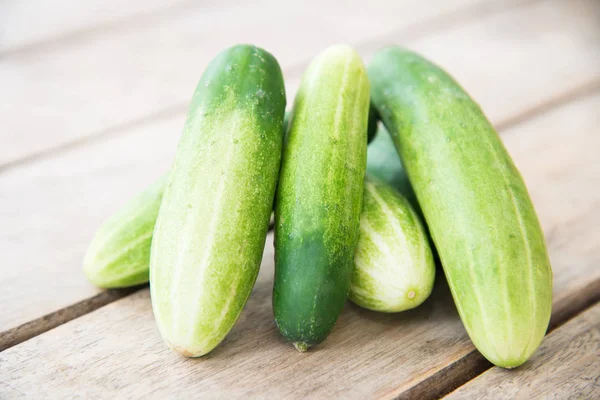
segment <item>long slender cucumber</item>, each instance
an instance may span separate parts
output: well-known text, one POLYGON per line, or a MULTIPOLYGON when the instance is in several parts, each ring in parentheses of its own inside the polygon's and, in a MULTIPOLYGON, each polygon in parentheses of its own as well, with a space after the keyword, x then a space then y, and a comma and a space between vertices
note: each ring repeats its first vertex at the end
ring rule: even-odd
POLYGON ((284 83, 279 65, 271 54, 254 46, 240 45, 224 50, 207 67, 193 96, 186 123, 156 222, 150 258, 150 278, 153 309, 158 326, 164 340, 182 355, 194 357, 208 353, 222 341, 237 319, 245 304, 256 279, 264 247, 280 164, 285 103, 284 83))
POLYGON ((552 273, 542 230, 522 177, 493 127, 480 108, 448 74, 419 55, 403 49, 393 47, 382 50, 375 55, 368 68, 372 89, 372 101, 393 138, 414 189, 439 254, 456 306, 470 338, 483 355, 495 365, 508 368, 519 366, 529 358, 542 341, 549 323, 552 300, 552 273))
POLYGON ((275 274, 273 305, 276 323, 283 336, 301 351, 324 340, 332 329, 347 299, 358 236, 366 160, 367 129, 369 106, 369 84, 362 61, 354 50, 346 46, 336 46, 328 49, 313 60, 305 74, 295 100, 288 139, 284 151, 275 207, 275 274))

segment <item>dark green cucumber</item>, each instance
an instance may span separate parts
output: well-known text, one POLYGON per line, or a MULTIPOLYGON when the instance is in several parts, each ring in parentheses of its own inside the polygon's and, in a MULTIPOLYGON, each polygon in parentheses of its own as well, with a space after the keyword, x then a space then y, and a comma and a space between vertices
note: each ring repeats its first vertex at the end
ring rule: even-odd
POLYGON ((388 48, 377 53, 369 66, 369 76, 372 86, 372 101, 393 138, 414 189, 439 254, 455 303, 465 327, 474 344, 488 360, 501 367, 511 368, 523 364, 538 347, 548 327, 552 302, 552 273, 543 233, 523 180, 496 132, 479 107, 452 78, 441 69, 414 53, 398 48, 388 48))
POLYGON ((330 48, 313 60, 305 74, 295 100, 288 139, 284 151, 275 207, 275 275, 273 305, 277 325, 283 336, 301 351, 324 340, 332 329, 346 301, 353 268, 353 257, 358 235, 366 160, 367 129, 369 105, 369 85, 362 61, 354 50, 346 46, 336 46, 330 48))
POLYGON ((200 356, 209 352, 220 343, 232 327, 245 304, 255 282, 262 256, 279 171, 282 147, 285 100, 283 77, 278 63, 271 54, 254 46, 240 45, 224 50, 207 67, 194 94, 156 223, 150 258, 150 278, 153 309, 158 326, 164 340, 177 351, 186 356, 200 356))

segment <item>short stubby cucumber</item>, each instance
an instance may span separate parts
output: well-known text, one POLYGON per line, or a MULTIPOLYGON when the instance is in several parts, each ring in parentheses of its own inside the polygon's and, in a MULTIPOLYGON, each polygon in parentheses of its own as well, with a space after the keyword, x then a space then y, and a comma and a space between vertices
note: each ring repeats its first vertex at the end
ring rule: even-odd
POLYGON ((263 252, 281 159, 285 102, 284 84, 279 64, 271 54, 254 46, 238 45, 223 51, 209 64, 195 91, 155 226, 150 259, 150 281, 153 310, 162 338, 175 350, 186 356, 195 357, 208 353, 222 341, 239 316, 255 283, 263 252))
POLYGON ((142 192, 133 198, 107 220, 96 233, 88 248, 83 261, 83 269, 88 279, 98 287, 107 288, 119 288, 132 286, 148 282, 148 267, 152 235, 168 176, 165 175, 151 185, 142 192))
POLYGON ((275 275, 273 305, 277 325, 283 336, 301 351, 324 340, 332 329, 344 306, 348 293, 354 262, 354 252, 358 236, 366 161, 367 127, 369 107, 369 85, 364 66, 358 54, 349 46, 335 46, 326 50, 313 60, 304 76, 295 100, 288 139, 284 151, 275 209, 275 275))
POLYGON ((432 291, 435 275, 435 266, 427 235, 418 216, 408 201, 389 185, 375 179, 367 177, 365 181, 362 212, 360 218, 360 231, 358 243, 355 252, 355 266, 350 287, 349 298, 359 306, 376 311, 385 312, 397 312, 415 308, 428 298, 432 291))
POLYGON ((414 189, 442 263, 458 311, 469 336, 482 354, 495 365, 508 368, 519 366, 527 360, 540 344, 548 327, 552 302, 552 273, 542 230, 524 182, 498 135, 480 108, 448 74, 419 55, 403 49, 393 47, 378 51, 368 68, 372 91, 372 101, 393 138, 414 189))

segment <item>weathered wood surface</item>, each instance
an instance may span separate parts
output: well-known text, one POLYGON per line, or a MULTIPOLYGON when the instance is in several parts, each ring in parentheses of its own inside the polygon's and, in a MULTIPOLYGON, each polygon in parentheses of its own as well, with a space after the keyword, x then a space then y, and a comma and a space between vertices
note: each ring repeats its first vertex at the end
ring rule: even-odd
MULTIPOLYGON (((80 270, 81 258, 92 235, 102 221, 131 195, 142 189, 169 167, 183 123, 184 109, 137 125, 102 140, 66 150, 59 154, 0 173, 0 219, 6 222, 0 231, 0 249, 5 259, 0 276, 0 301, 6 311, 0 314, 0 347, 16 343, 88 310, 91 304, 101 305, 113 299, 118 293, 98 297, 100 292, 87 283, 80 270), (69 307, 73 308, 57 319, 50 314, 69 307)), ((434 60, 447 54, 447 48, 454 48, 454 56, 441 61, 479 99, 494 123, 502 125, 521 115, 523 108, 530 110, 578 89, 585 78, 592 82, 600 76, 600 70, 590 67, 600 63, 594 55, 600 47, 600 37, 590 36, 591 29, 598 21, 591 15, 570 14, 561 9, 563 3, 544 1, 489 16, 410 45, 429 54, 434 60), (538 71, 534 81, 514 68, 493 69, 493 75, 487 70, 500 63, 538 71), (527 21, 519 25, 520 35, 529 44, 516 46, 516 37, 508 34, 512 21, 527 21), (486 52, 485 63, 476 68, 459 60, 486 52), (562 54, 567 61, 549 62, 557 54, 562 54), (504 27, 504 36, 489 27, 504 27), (536 19, 541 14, 547 16, 541 22, 536 19), (504 98, 520 100, 512 102, 504 98)), ((590 2, 580 1, 571 3, 580 6, 590 2)))
MULTIPOLYGON (((410 312, 388 315, 369 312, 349 304, 329 338, 321 345, 305 354, 299 354, 279 336, 273 321, 271 302, 273 259, 270 234, 257 285, 240 319, 223 344, 207 357, 194 360, 182 358, 165 346, 156 331, 147 288, 0 353, 0 372, 7 397, 52 395, 56 397, 75 396, 98 398, 118 395, 137 397, 245 397, 332 398, 395 397, 444 368, 454 364, 473 350, 456 312, 444 280, 439 276, 434 295, 422 307, 410 312)), ((596 228, 600 223, 600 192, 596 183, 600 172, 595 150, 599 145, 597 110, 600 106, 600 93, 577 100, 520 124, 505 132, 503 137, 527 183, 546 232, 555 278, 555 310, 564 310, 571 296, 586 292, 589 297, 597 296, 597 291, 589 291, 590 282, 599 282, 596 228)))
POLYGON ((600 399, 600 304, 596 304, 550 334, 531 361, 515 371, 509 371, 498 368, 491 369, 449 395, 445 398, 450 400, 492 398, 531 399, 600 399))
MULTIPOLYGON (((0 168, 45 154, 72 142, 121 132, 133 124, 185 110, 205 65, 222 49, 236 43, 254 43, 267 49, 277 56, 288 78, 287 69, 296 66, 295 73, 301 72, 306 62, 327 45, 343 42, 354 44, 390 34, 461 8, 464 15, 469 15, 469 7, 487 3, 491 0, 437 0, 433 2, 391 2, 379 0, 365 7, 363 2, 353 1, 340 6, 333 2, 282 2, 271 0, 255 2, 230 1, 209 7, 205 2, 187 2, 162 11, 156 10, 147 17, 133 18, 56 45, 39 47, 34 51, 13 52, 0 59, 0 83, 2 99, 0 106, 3 141, 0 151, 0 168)), ((506 7, 531 0, 494 0, 494 4, 506 7)), ((93 5, 106 13, 118 3, 106 7, 94 0, 93 5)), ((0 14, 12 21, 9 9, 0 14)), ((75 6, 76 14, 82 14, 84 6, 75 6)), ((9 24, 4 29, 23 30, 9 24)), ((21 17, 15 24, 26 24, 21 17)), ((15 6, 20 11, 28 6, 15 6)))
POLYGON ((67 0, 3 0, 0 4, 0 56, 12 52, 34 51, 41 47, 55 45, 60 45, 71 40, 80 40, 82 36, 110 28, 116 25, 167 12, 172 8, 183 5, 186 0, 130 0, 125 2, 116 0, 90 0, 83 2, 67 0))

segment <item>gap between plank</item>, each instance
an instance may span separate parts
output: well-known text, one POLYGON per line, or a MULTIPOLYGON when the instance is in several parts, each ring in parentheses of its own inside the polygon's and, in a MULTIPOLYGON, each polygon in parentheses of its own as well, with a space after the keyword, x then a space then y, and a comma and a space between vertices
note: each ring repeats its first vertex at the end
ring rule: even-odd
POLYGON ((159 121, 176 115, 185 112, 188 103, 179 103, 168 107, 159 112, 151 114, 107 128, 91 134, 48 148, 8 162, 4 164, 0 164, 0 174, 16 168, 49 158, 60 156, 63 153, 70 150, 83 147, 98 142, 103 141, 120 134, 126 136, 128 131, 133 131, 136 127, 159 121))
MULTIPOLYGON (((475 348, 465 356, 443 368, 427 378, 397 395, 394 399, 437 399, 442 398, 495 366, 482 356, 475 348)), ((600 281, 596 280, 586 285, 578 294, 576 298, 570 298, 558 304, 554 309, 558 311, 552 315, 546 336, 558 328, 593 306, 600 301, 600 281)))
POLYGON ((121 289, 112 289, 106 290, 94 296, 38 318, 16 327, 0 333, 0 352, 52 329, 63 324, 86 314, 110 303, 134 293, 146 287, 148 285, 141 285, 136 287, 121 289))
MULTIPOLYGON (((402 37, 406 40, 411 41, 424 38, 430 35, 443 31, 470 20, 511 10, 546 0, 527 0, 511 3, 507 6, 505 1, 496 0, 489 2, 468 6, 439 15, 421 22, 354 45, 359 51, 368 52, 373 50, 395 37, 402 37)), ((66 151, 100 141, 112 137, 149 122, 157 121, 185 111, 189 103, 183 102, 168 106, 165 110, 157 112, 92 133, 56 146, 51 147, 8 162, 0 165, 0 174, 18 167, 58 155, 66 151)), ((286 75, 291 76, 300 75, 310 60, 304 60, 294 64, 286 69, 286 75)), ((95 27, 85 32, 93 33, 107 26, 118 26, 120 22, 132 19, 137 15, 132 15, 121 20, 95 27)), ((169 10, 176 9, 190 2, 183 2, 169 8, 169 10)), ((156 12, 150 12, 143 17, 153 17, 156 12)), ((76 31, 65 35, 71 37, 80 31, 76 31)), ((0 52, 0 57, 7 53, 0 52)), ((162 11, 157 9, 156 13, 162 11)), ((50 40, 52 44, 55 39, 50 40)))
MULTIPOLYGON (((98 309, 113 302, 133 294, 148 287, 147 283, 132 287, 119 289, 111 289, 105 290, 92 297, 83 300, 23 324, 0 333, 0 352, 25 341, 44 333, 61 325, 98 309)), ((274 221, 271 215, 267 232, 271 232, 274 227, 274 221)))
POLYGON ((571 89, 559 95, 549 99, 504 120, 495 125, 496 129, 499 131, 510 129, 528 120, 544 114, 556 108, 558 108, 571 102, 593 95, 600 90, 600 79, 594 79, 571 89))

